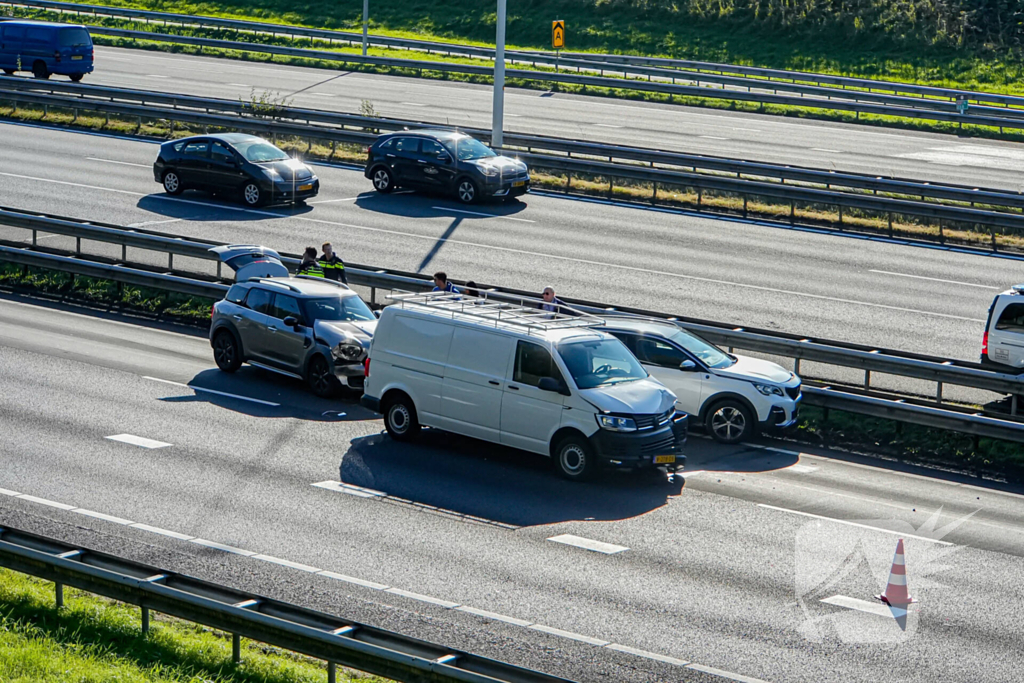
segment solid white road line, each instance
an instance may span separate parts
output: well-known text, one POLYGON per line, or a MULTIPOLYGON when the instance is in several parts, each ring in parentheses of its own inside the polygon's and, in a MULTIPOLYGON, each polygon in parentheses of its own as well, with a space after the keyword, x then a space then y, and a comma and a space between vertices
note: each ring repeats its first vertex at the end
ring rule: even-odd
POLYGON ((8 496, 17 497, 21 495, 20 493, 11 490, 0 488, 0 495, 4 495, 8 496))
POLYGON ((138 228, 153 225, 158 225, 179 222, 185 220, 181 218, 174 218, 176 219, 171 219, 152 221, 146 221, 127 225, 126 227, 131 228, 138 228))
POLYGON ((901 537, 927 541, 942 545, 951 546, 955 544, 949 542, 902 532, 845 520, 838 519, 795 510, 759 503, 759 507, 822 520, 894 535, 901 536, 901 537))
POLYGON ((915 279, 932 281, 991 290, 999 290, 1004 289, 1001 287, 991 286, 973 283, 930 277, 872 269, 868 272, 915 279))
POLYGON ((18 497, 22 499, 67 511, 74 510, 75 506, 65 504, 49 500, 26 494, 23 494, 18 497))
POLYGON ((611 643, 604 647, 609 649, 670 664, 677 666, 687 666, 690 662, 663 655, 662 655, 614 643, 611 643))
POLYGON ((705 139, 709 139, 723 141, 728 140, 728 138, 724 137, 706 135, 702 135, 698 137, 705 139))
POLYGON ((609 124, 598 123, 593 125, 596 127, 601 127, 606 128, 619 129, 623 127, 624 126, 609 124))
POLYGON ((250 557, 257 555, 254 552, 242 549, 232 546, 201 538, 190 538, 190 542, 206 547, 234 554, 250 557))
POLYGON ((354 201, 360 198, 358 197, 352 197, 350 198, 344 198, 325 200, 319 200, 306 203, 310 204, 322 204, 354 201))
POLYGON ((425 107, 429 105, 427 105, 423 103, 409 102, 401 102, 400 104, 405 106, 420 107, 425 107))
POLYGON ((256 554, 251 556, 256 559, 265 561, 291 568, 311 573, 317 573, 323 570, 309 565, 308 565, 268 555, 260 554, 256 554))
POLYGON ((316 487, 328 490, 366 498, 375 497, 383 497, 387 495, 384 492, 331 480, 328 480, 312 484, 316 487))
POLYGON ((532 622, 503 615, 463 605, 456 608, 459 611, 461 611, 485 618, 511 624, 522 627, 529 627, 532 622))
POLYGON ((130 166, 142 168, 152 168, 152 165, 140 164, 108 159, 100 158, 87 157, 85 159, 94 161, 114 164, 130 166))
MULTIPOLYGON (((290 218, 301 221, 334 227, 341 227, 381 234, 387 234, 440 243, 448 243, 501 252, 511 253, 641 273, 669 277, 686 280, 806 298, 923 315, 934 317, 980 323, 985 320, 876 303, 848 299, 729 281, 670 272, 587 259, 583 259, 535 251, 504 247, 448 238, 442 239, 432 236, 382 228, 378 228, 271 212, 183 199, 156 194, 149 197, 206 207, 278 218, 290 218)), ((143 193, 133 192, 0 172, 0 176, 11 177, 139 196, 148 196, 143 193)), ((531 222, 525 219, 484 214, 484 216, 531 222)), ((448 211, 458 211, 445 207, 433 207, 448 211)))
POLYGON ((413 592, 395 588, 386 588, 385 592, 443 607, 447 609, 453 609, 459 607, 459 603, 452 602, 413 592))
POLYGON ((738 131, 749 132, 758 133, 762 132, 758 129, 742 128, 733 127, 732 130, 738 131))
POLYGON ((546 540, 554 542, 577 547, 588 550, 605 554, 614 554, 629 550, 629 548, 617 545, 589 539, 569 534, 565 534, 549 538, 546 540))
POLYGON ((806 465, 796 464, 784 469, 784 471, 799 473, 811 473, 816 471, 819 469, 817 467, 806 465))
POLYGON ((686 666, 686 668, 735 681, 738 683, 768 683, 764 680, 741 675, 715 668, 691 663, 686 666))
POLYGON ((830 149, 822 148, 811 148, 812 151, 816 151, 828 153, 843 153, 839 150, 830 149))
POLYGON ((354 577, 325 570, 318 572, 319 575, 368 588, 375 590, 384 590, 388 588, 387 585, 361 579, 354 577))
POLYGON ((872 602, 846 596, 836 595, 831 597, 820 600, 820 602, 845 608, 864 612, 884 617, 891 618, 906 615, 907 611, 904 609, 891 607, 881 602, 872 602))
POLYGON ((577 641, 586 643, 600 647, 608 646, 611 642, 603 640, 539 624, 532 624, 526 628, 577 641))
POLYGON ((106 439, 140 447, 148 449, 157 449, 171 446, 172 444, 129 434, 120 434, 105 437, 106 439))
POLYGON ((230 393, 199 387, 155 377, 147 376, 143 376, 143 379, 172 385, 192 390, 198 392, 202 392, 256 403, 273 407, 279 407, 280 403, 271 402, 230 393))
POLYGON ((133 528, 186 541, 190 541, 195 537, 164 529, 140 523, 135 523, 130 525, 133 528))
POLYGON ((531 223, 535 223, 536 221, 516 217, 499 215, 451 208, 450 207, 432 206, 431 208, 436 210, 490 218, 497 218, 522 222, 531 223))
POLYGON ((132 525, 133 521, 129 520, 82 508, 75 508, 73 512, 103 520, 127 526, 132 525))

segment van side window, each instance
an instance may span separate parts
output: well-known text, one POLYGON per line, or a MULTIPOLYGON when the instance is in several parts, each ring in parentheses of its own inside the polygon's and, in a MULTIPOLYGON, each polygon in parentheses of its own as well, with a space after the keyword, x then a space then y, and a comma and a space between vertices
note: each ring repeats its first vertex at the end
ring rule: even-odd
POLYGON ((996 329, 1024 333, 1024 303, 1015 303, 1007 306, 1000 315, 999 319, 996 324, 996 329))
POLYGON ((24 26, 12 25, 3 26, 3 36, 5 40, 11 40, 24 39, 26 34, 26 29, 24 26))
POLYGON ((27 30, 26 37, 26 41, 45 44, 49 44, 52 33, 52 31, 47 28, 41 27, 31 27, 27 30))
POLYGON ((662 367, 678 369, 681 363, 688 359, 684 354, 673 346, 663 341, 649 337, 642 337, 636 340, 635 354, 641 362, 662 367))
POLYGON ((260 313, 269 313, 272 295, 272 293, 265 290, 255 288, 250 290, 248 296, 246 297, 245 304, 250 309, 260 313))
POLYGON ((513 381, 519 383, 532 386, 538 386, 541 379, 547 377, 551 377, 562 383, 562 377, 548 350, 536 344, 522 341, 518 341, 515 358, 513 381))

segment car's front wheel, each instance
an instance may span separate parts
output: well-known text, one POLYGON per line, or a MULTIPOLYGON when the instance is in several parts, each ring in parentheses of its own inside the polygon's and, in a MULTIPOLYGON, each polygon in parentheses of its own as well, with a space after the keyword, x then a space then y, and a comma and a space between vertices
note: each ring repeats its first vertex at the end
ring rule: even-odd
POLYGON ((594 454, 588 442, 581 437, 573 435, 562 439, 556 447, 555 452, 555 466, 559 473, 565 478, 572 481, 586 481, 593 477, 597 469, 594 454))
POLYGON ((307 375, 307 383, 311 391, 320 398, 329 398, 335 394, 336 384, 336 379, 331 371, 327 361, 323 356, 317 355, 310 360, 307 375))
POLYGON ((251 182, 245 185, 242 190, 242 199, 247 206, 254 207, 262 206, 264 202, 264 194, 257 183, 251 182))
POLYGON ((728 444, 738 443, 751 437, 755 428, 754 417, 746 406, 735 400, 727 399, 714 404, 706 413, 704 423, 709 434, 718 442, 728 444))
POLYGON ((384 419, 386 429, 391 438, 397 441, 408 441, 414 438, 418 433, 420 428, 414 404, 410 398, 402 393, 387 401, 384 410, 384 419))
POLYGON ((383 194, 388 194, 394 190, 394 182, 392 173, 385 167, 380 167, 375 169, 372 175, 372 182, 375 190, 383 194))
POLYGON ((226 330, 222 330, 214 336, 213 347, 215 360, 219 369, 225 372, 232 373, 238 370, 242 363, 241 351, 237 342, 232 334, 226 330))
POLYGON ((478 201, 479 197, 479 190, 477 184, 472 180, 468 178, 463 178, 458 183, 456 190, 457 198, 464 204, 472 204, 478 201))
POLYGON ((177 195, 183 191, 184 187, 180 177, 176 171, 168 171, 164 173, 162 183, 165 190, 168 194, 177 195))

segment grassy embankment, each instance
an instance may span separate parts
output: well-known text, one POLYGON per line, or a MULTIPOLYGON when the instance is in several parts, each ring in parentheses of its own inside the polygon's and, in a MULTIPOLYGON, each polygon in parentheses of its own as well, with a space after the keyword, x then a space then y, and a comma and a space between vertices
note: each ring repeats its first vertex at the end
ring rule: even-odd
MULTIPOLYGON (((159 614, 152 614, 150 634, 143 636, 139 609, 65 587, 65 606, 59 610, 54 607, 53 584, 0 568, 0 680, 15 683, 243 683, 321 683, 326 679, 324 662, 242 639, 242 663, 235 665, 232 660, 230 635, 159 614)), ((381 679, 339 669, 338 680, 384 683, 381 679)))

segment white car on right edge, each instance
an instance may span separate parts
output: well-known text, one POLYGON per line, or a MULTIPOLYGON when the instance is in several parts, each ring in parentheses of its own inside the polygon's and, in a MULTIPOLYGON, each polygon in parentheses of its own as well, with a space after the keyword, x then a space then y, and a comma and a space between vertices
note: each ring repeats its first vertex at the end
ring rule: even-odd
POLYGON ((724 443, 736 443, 750 439, 762 428, 784 429, 795 424, 801 399, 801 380, 796 374, 773 362, 731 354, 669 322, 631 318, 607 318, 601 329, 620 339, 634 354, 648 372, 677 395, 677 408, 699 420, 715 440, 724 443))

